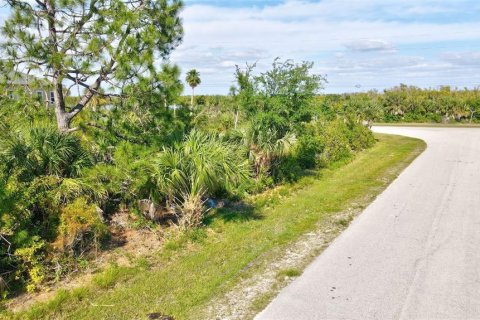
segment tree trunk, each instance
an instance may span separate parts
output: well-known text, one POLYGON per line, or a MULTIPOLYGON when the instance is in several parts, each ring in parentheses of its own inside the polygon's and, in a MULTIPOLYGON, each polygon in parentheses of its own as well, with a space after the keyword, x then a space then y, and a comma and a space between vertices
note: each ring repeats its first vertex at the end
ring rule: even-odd
POLYGON ((194 96, 194 88, 192 87, 191 102, 191 108, 193 111, 194 96))
POLYGON ((234 129, 237 129, 238 119, 239 113, 238 108, 235 112, 234 119, 234 129))
POLYGON ((74 131, 79 128, 70 129, 70 124, 73 118, 80 113, 92 98, 95 94, 96 90, 100 87, 102 80, 102 76, 99 76, 95 82, 91 85, 87 91, 76 105, 67 113, 65 105, 65 100, 63 94, 63 87, 61 81, 59 81, 58 76, 55 76, 53 81, 55 86, 54 95, 55 114, 56 114, 58 128, 61 132, 66 133, 74 131))
POLYGON ((64 96, 63 95, 63 89, 62 84, 57 75, 55 75, 53 79, 54 87, 54 100, 55 114, 56 116, 58 129, 62 132, 65 132, 69 130, 70 122, 71 118, 68 112, 66 112, 64 96))
POLYGON ((70 126, 70 118, 68 114, 69 113, 62 112, 58 112, 56 107, 55 114, 56 112, 57 126, 60 132, 66 132, 69 130, 70 126))

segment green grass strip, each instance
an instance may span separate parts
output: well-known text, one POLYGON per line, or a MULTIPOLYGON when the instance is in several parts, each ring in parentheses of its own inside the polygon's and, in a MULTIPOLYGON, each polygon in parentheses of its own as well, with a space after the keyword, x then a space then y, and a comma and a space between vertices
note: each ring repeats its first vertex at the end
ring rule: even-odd
POLYGON ((391 122, 393 123, 374 123, 374 126, 380 126, 403 127, 428 127, 451 128, 480 128, 480 124, 478 123, 462 123, 458 122, 452 123, 436 123, 430 122, 426 123, 410 122, 395 122, 397 123, 391 122))

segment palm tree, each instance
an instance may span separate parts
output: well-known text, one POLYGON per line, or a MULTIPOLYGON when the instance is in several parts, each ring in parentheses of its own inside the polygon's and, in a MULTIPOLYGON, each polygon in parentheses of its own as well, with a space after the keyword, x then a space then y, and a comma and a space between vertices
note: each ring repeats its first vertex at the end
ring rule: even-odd
POLYGON ((246 183, 251 176, 249 162, 242 156, 243 150, 237 145, 221 140, 219 137, 193 130, 189 133, 183 141, 170 148, 165 148, 157 157, 154 163, 153 177, 156 183, 158 191, 168 204, 173 204, 179 217, 179 225, 181 229, 187 229, 196 226, 201 223, 205 210, 203 205, 206 198, 226 192, 232 194, 238 186, 246 183))
MULTIPOLYGON (((39 190, 48 191, 57 205, 64 204, 69 200, 74 199, 80 196, 85 196, 98 199, 105 197, 102 188, 96 188, 81 177, 83 170, 92 165, 92 159, 77 137, 63 134, 54 127, 41 127, 35 128, 28 126, 12 131, 12 134, 0 134, 0 163, 4 164, 0 168, 0 177, 8 177, 9 181, 19 189, 24 188, 34 190, 39 193, 39 190)), ((37 199, 29 199, 36 205, 37 199)), ((41 210, 32 204, 32 209, 41 210)))
POLYGON ((82 147, 80 141, 77 137, 63 134, 53 127, 29 127, 17 129, 11 134, 4 134, 0 135, 0 160, 3 164, 3 169, 7 175, 11 175, 15 173, 23 181, 30 181, 39 176, 55 176, 59 178, 69 178, 78 177, 82 169, 91 165, 91 160, 89 155, 86 150, 82 147))
POLYGON ((284 134, 280 134, 275 128, 271 128, 260 126, 257 124, 253 124, 245 133, 244 140, 249 149, 249 157, 253 160, 255 177, 258 178, 263 174, 271 174, 275 160, 290 153, 293 146, 296 142, 296 138, 294 134, 288 132, 284 134))
POLYGON ((192 89, 191 100, 191 108, 193 108, 194 96, 194 89, 201 83, 200 74, 196 69, 193 69, 189 71, 186 76, 186 81, 192 89))

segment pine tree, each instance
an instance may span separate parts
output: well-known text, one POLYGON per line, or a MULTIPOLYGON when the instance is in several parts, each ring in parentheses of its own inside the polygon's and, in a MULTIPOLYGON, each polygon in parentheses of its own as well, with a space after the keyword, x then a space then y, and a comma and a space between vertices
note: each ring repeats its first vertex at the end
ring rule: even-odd
POLYGON ((158 60, 166 58, 182 39, 183 31, 179 13, 183 6, 182 1, 177 0, 6 0, 11 10, 11 15, 2 29, 5 40, 3 47, 3 58, 21 72, 31 72, 46 77, 51 81, 54 88, 54 105, 58 128, 65 133, 76 129, 71 127, 72 119, 79 113, 95 95, 123 97, 123 88, 133 83, 140 77, 156 77, 158 60), (73 105, 66 105, 66 93, 74 86, 80 86, 86 89, 73 105))

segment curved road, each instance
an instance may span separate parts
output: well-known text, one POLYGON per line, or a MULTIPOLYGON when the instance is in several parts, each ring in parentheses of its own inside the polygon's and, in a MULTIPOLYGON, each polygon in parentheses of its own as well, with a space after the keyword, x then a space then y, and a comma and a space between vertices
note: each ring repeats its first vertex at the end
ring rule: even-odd
POLYGON ((308 267, 302 275, 282 291, 279 295, 256 319, 260 320, 343 319, 480 319, 480 129, 467 128, 376 127, 373 131, 416 137, 427 142, 428 148, 308 267))

